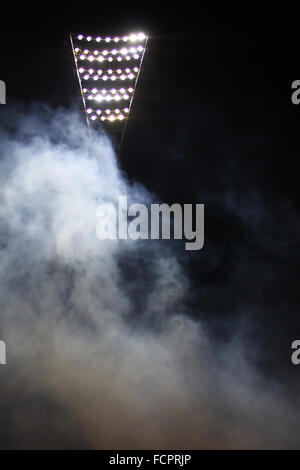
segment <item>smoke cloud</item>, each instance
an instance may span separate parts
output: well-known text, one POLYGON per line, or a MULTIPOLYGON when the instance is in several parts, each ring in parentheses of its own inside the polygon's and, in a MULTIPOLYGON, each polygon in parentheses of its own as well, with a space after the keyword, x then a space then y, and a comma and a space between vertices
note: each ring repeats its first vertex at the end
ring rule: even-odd
POLYGON ((299 444, 297 421, 297 398, 292 399, 279 382, 262 376, 247 355, 247 334, 250 323, 242 320, 233 326, 232 339, 228 342, 211 338, 205 323, 197 320, 187 301, 192 289, 191 281, 180 259, 188 254, 168 241, 99 240, 96 235, 96 209, 100 203, 117 203, 119 195, 127 196, 129 202, 151 203, 155 198, 139 184, 130 184, 119 167, 111 145, 106 136, 89 130, 76 113, 37 106, 28 110, 15 110, 1 123, 0 200, 0 313, 0 336, 7 344, 7 365, 0 368, 1 379, 0 396, 1 409, 0 448, 5 449, 160 449, 298 448, 299 444))

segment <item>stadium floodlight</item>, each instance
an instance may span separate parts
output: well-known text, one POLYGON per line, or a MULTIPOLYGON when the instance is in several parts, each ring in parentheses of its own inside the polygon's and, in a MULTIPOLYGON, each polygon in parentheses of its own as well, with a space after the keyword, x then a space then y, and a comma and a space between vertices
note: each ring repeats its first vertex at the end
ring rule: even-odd
POLYGON ((121 36, 106 36, 77 34, 71 36, 71 42, 84 108, 88 122, 104 122, 113 127, 119 122, 127 119, 129 115, 147 44, 147 38, 144 33, 139 32, 121 36))

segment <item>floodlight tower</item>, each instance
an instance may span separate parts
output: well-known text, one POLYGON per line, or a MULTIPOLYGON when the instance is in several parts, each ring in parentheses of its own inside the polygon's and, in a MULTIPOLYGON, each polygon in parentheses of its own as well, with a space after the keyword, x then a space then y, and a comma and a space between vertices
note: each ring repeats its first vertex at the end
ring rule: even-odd
POLYGON ((147 38, 144 33, 140 32, 121 36, 107 36, 75 34, 71 34, 71 42, 83 103, 88 125, 95 127, 100 126, 120 145, 121 145, 130 111, 147 44, 147 38))

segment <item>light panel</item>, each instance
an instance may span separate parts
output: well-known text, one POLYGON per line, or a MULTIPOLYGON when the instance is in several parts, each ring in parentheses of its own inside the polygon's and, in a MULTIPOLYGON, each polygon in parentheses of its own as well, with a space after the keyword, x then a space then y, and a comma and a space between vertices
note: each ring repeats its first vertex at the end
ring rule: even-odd
POLYGON ((88 121, 97 121, 111 123, 122 122, 128 117, 132 102, 146 47, 147 38, 144 33, 140 32, 121 36, 107 36, 78 34, 71 36, 72 47, 85 110, 88 121))

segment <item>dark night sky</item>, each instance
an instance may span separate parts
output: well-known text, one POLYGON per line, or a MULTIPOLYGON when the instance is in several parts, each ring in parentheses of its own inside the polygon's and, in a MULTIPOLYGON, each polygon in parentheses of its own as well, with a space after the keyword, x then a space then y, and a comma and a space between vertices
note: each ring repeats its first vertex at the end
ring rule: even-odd
POLYGON ((255 325, 246 339, 250 358, 252 346, 261 351, 257 365, 268 375, 276 375, 291 384, 299 384, 299 371, 290 362, 290 345, 300 334, 299 310, 300 298, 299 280, 300 270, 299 234, 295 230, 298 225, 300 198, 298 163, 300 152, 300 108, 291 103, 291 82, 300 78, 299 43, 299 27, 293 10, 284 12, 254 7, 250 10, 200 6, 198 11, 193 3, 172 2, 129 4, 122 1, 116 9, 112 1, 106 8, 105 2, 89 3, 56 7, 23 7, 22 13, 17 6, 14 15, 7 15, 1 30, 0 78, 6 82, 8 107, 12 102, 47 102, 53 106, 80 107, 80 96, 68 36, 69 32, 122 34, 132 30, 145 30, 150 38, 121 154, 121 165, 132 181, 140 181, 163 202, 206 203, 206 246, 201 252, 182 256, 182 261, 195 287, 188 300, 196 317, 201 316, 211 333, 226 342, 231 336, 232 321, 238 322, 241 312, 248 312, 255 325))
MULTIPOLYGON (((235 10, 235 16, 227 9, 201 7, 199 13, 191 6, 176 8, 174 3, 162 2, 162 4, 132 4, 128 7, 120 3, 115 13, 111 8, 91 3, 86 6, 86 13, 79 8, 73 9, 71 3, 64 3, 58 8, 46 6, 42 9, 28 5, 21 7, 12 15, 7 13, 5 23, 1 30, 1 77, 7 84, 9 101, 45 101, 53 105, 81 105, 68 36, 69 31, 118 31, 140 29, 147 31, 151 37, 126 139, 131 152, 122 151, 124 164, 135 176, 149 182, 155 190, 161 189, 157 177, 158 165, 153 164, 157 157, 160 164, 169 165, 167 156, 163 159, 148 148, 142 148, 144 140, 135 138, 139 133, 150 135, 153 141, 166 142, 169 149, 182 134, 195 154, 204 146, 223 153, 222 160, 225 164, 227 151, 235 152, 234 146, 243 145, 242 141, 253 138, 251 145, 255 148, 255 139, 272 137, 262 157, 260 150, 245 149, 242 161, 249 171, 247 178, 252 177, 267 186, 297 199, 297 173, 294 166, 297 162, 297 130, 299 115, 297 107, 290 105, 290 86, 298 72, 297 53, 298 33, 295 20, 283 12, 259 8, 241 11, 235 10), (213 121, 216 128, 213 135, 210 131, 213 121), (141 151, 144 157, 135 157, 141 151), (151 151, 151 158, 146 153, 151 151)), ((203 160, 195 156, 192 163, 203 171, 203 160)))

